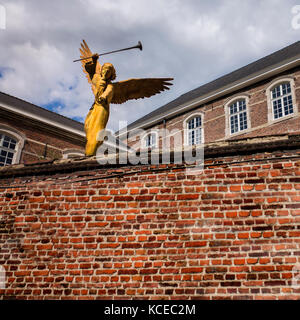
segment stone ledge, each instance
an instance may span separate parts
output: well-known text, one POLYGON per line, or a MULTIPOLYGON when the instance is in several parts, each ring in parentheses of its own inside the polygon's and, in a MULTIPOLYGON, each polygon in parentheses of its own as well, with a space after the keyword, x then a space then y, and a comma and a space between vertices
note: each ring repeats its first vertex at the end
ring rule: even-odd
MULTIPOLYGON (((204 150, 205 160, 214 159, 223 157, 254 154, 257 153, 300 149, 300 134, 297 133, 263 137, 247 138, 215 142, 204 145, 204 150)), ((0 178, 13 176, 36 175, 63 172, 84 171, 99 168, 99 169, 129 166, 136 166, 129 163, 127 164, 118 164, 118 155, 111 155, 116 156, 117 162, 116 164, 112 164, 102 165, 97 162, 96 156, 90 157, 81 157, 69 159, 49 160, 26 164, 20 164, 2 167, 0 169, 0 178)), ((184 152, 181 150, 176 149, 170 152, 171 164, 176 154, 184 152)), ((152 154, 161 160, 162 156, 162 152, 153 152, 152 154)), ((196 148, 192 147, 184 149, 195 152, 196 148)), ((149 151, 147 154, 149 161, 151 158, 151 153, 149 151)))

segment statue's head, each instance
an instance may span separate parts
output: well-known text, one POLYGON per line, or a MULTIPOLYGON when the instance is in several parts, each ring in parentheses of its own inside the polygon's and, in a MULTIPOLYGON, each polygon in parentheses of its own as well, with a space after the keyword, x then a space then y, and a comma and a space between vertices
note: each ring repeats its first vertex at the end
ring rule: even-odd
POLYGON ((102 65, 101 72, 101 76, 107 80, 112 80, 116 79, 116 72, 114 66, 110 63, 105 63, 102 65))

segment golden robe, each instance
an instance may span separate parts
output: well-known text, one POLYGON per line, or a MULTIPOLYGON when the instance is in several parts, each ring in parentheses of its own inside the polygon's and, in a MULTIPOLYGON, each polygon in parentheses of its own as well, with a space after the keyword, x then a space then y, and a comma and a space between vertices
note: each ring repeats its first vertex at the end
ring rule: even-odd
POLYGON ((110 97, 108 88, 109 82, 102 78, 101 75, 95 73, 95 63, 86 63, 86 69, 90 75, 92 82, 93 91, 95 96, 95 101, 88 113, 85 120, 84 127, 86 134, 87 141, 85 150, 86 156, 91 156, 96 154, 97 149, 104 141, 97 141, 97 138, 100 131, 106 128, 106 126, 109 116, 109 109, 110 97), (107 100, 99 100, 101 96, 107 100))

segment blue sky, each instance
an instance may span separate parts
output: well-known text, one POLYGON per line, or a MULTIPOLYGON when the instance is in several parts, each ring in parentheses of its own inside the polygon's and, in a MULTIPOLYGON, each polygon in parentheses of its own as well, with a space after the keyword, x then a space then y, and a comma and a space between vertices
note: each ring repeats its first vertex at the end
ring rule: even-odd
POLYGON ((148 99, 130 101, 120 105, 111 105, 111 113, 107 128, 118 131, 120 121, 129 123, 176 98, 184 93, 297 41, 300 34, 300 29, 294 29, 291 23, 294 16, 292 9, 298 2, 291 0, 228 0, 224 1, 214 0, 209 1, 187 0, 151 0, 151 7, 148 0, 63 0, 42 1, 38 0, 0 0, 6 11, 6 29, 0 31, 1 48, 0 53, 0 91, 7 93, 77 120, 83 121, 93 101, 93 94, 81 69, 81 64, 71 62, 79 56, 79 46, 82 39, 86 40, 93 52, 105 52, 135 45, 140 40, 143 45, 143 51, 133 50, 102 57, 101 62, 113 62, 117 72, 117 81, 132 78, 161 77, 174 77, 173 85, 170 90, 148 99))

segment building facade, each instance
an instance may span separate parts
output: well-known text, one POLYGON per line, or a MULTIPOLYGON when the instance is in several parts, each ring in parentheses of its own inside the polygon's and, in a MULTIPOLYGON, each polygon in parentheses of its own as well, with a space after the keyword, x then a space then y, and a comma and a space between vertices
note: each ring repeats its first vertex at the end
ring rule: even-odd
POLYGON ((116 136, 132 147, 139 149, 150 148, 156 149, 168 146, 175 148, 182 145, 187 146, 203 144, 226 140, 231 140, 273 135, 296 132, 300 131, 299 112, 300 86, 300 41, 235 71, 187 93, 130 124, 126 130, 117 131, 116 136), (144 130, 139 132, 139 128, 144 130))
POLYGON ((0 93, 0 166, 23 163, 29 163, 46 160, 65 158, 75 156, 84 155, 85 136, 83 124, 27 102, 4 93, 0 93))

